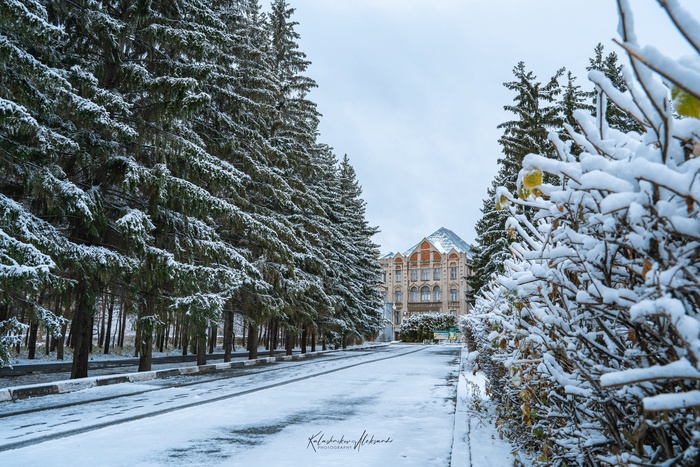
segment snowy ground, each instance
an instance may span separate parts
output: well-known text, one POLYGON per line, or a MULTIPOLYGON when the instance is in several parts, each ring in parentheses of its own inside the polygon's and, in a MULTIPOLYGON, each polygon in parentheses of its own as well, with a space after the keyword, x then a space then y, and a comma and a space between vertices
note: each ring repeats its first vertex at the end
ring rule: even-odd
POLYGON ((20 466, 48 462, 56 466, 73 465, 256 465, 305 466, 309 465, 502 466, 514 465, 509 444, 499 439, 485 407, 489 405, 467 381, 483 384, 483 377, 471 374, 460 347, 394 345, 381 350, 355 352, 346 356, 324 357, 305 362, 289 362, 241 371, 228 379, 172 379, 99 387, 75 393, 0 404, 0 466, 20 466), (10 414, 65 403, 77 405, 14 415, 10 414))

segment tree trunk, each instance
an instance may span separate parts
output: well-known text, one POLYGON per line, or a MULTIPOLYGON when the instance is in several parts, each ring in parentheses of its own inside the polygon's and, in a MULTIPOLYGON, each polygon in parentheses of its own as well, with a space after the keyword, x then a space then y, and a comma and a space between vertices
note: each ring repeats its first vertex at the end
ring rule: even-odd
POLYGON ((174 327, 172 344, 174 349, 179 348, 180 343, 181 327, 181 322, 182 320, 178 313, 175 319, 174 327))
POLYGON ((140 347, 138 372, 151 371, 152 367, 152 333, 146 334, 142 333, 140 343, 137 347, 140 347))
MULTIPOLYGON (((164 344, 164 348, 167 349, 168 347, 169 336, 170 336, 171 325, 168 321, 168 323, 165 328, 164 344)), ((163 351, 162 348, 161 351, 163 351)))
POLYGON ((92 324, 93 320, 92 311, 92 300, 88 297, 84 286, 80 286, 75 290, 76 306, 71 328, 73 338, 74 350, 71 374, 70 379, 84 378, 88 376, 88 365, 90 348, 92 337, 92 324))
POLYGON ((280 330, 280 326, 279 319, 275 319, 274 333, 273 336, 273 351, 276 351, 279 345, 280 330))
MULTIPOLYGON (((53 352, 55 351, 58 343, 58 339, 52 336, 51 341, 51 346, 50 351, 53 352)), ((57 304, 55 308, 55 312, 56 316, 62 316, 60 304, 57 299, 57 304)), ((61 335, 62 339, 64 337, 62 333, 61 335)))
POLYGON ((207 338, 207 329, 203 329, 198 333, 197 352, 197 365, 206 365, 207 338))
POLYGON ((122 306, 122 317, 119 338, 119 347, 123 348, 124 346, 125 336, 125 332, 127 317, 127 308, 124 306, 122 306))
POLYGON ((139 319, 137 322, 135 335, 134 356, 135 357, 139 357, 141 348, 142 336, 141 337, 142 329, 142 325, 139 319))
POLYGON ((50 353, 51 335, 49 328, 47 326, 46 331, 45 350, 45 356, 49 356, 50 353))
POLYGON ((258 338, 258 333, 254 322, 251 320, 249 324, 248 335, 248 339, 249 359, 252 360, 257 358, 258 338))
POLYGON ((274 356, 275 348, 276 350, 277 341, 276 337, 278 330, 278 319, 273 319, 270 324, 269 337, 270 341, 269 348, 269 355, 270 357, 274 356))
POLYGON ((246 344, 246 335, 247 329, 245 319, 243 322, 242 331, 243 329, 242 340, 242 347, 246 349, 248 349, 248 347, 246 344))
POLYGON ((312 332, 311 337, 311 352, 315 352, 316 350, 316 333, 314 332, 312 332))
POLYGON ((285 332, 285 353, 288 357, 289 356, 293 354, 294 340, 294 333, 289 331, 291 331, 291 329, 287 329, 285 332))
POLYGON ((304 354, 307 352, 307 344, 308 332, 307 327, 305 324, 302 328, 301 341, 300 348, 301 346, 301 353, 304 354))
POLYGON ((153 315, 156 311, 150 298, 147 294, 145 300, 139 303, 137 327, 137 341, 135 346, 139 351, 139 363, 138 372, 152 371, 153 338, 154 340, 155 325, 154 321, 150 319, 142 319, 146 316, 153 315))
POLYGON ((216 347, 217 336, 218 328, 216 324, 214 322, 211 327, 210 339, 209 344, 209 354, 213 354, 216 347))
POLYGON ((188 321, 184 316, 182 319, 181 336, 180 340, 182 345, 182 356, 186 356, 188 352, 188 346, 189 342, 188 335, 188 321))
POLYGON ((93 313, 90 317, 90 330, 89 349, 89 353, 93 353, 93 345, 94 327, 95 323, 94 322, 95 317, 93 313))
POLYGON ((124 298, 122 298, 119 309, 117 314, 114 333, 112 337, 113 346, 120 347, 120 343, 119 339, 121 331, 120 326, 121 328, 121 322, 122 318, 121 317, 125 307, 124 304, 124 298))
POLYGON ((28 353, 28 359, 36 359, 36 348, 38 333, 38 320, 35 318, 33 318, 30 323, 28 345, 27 343, 28 353))
MULTIPOLYGON (((56 356, 57 360, 64 360, 64 348, 68 326, 65 322, 61 327, 61 336, 57 339, 56 352, 56 356)), ((68 314, 66 312, 66 317, 68 314)))
POLYGON ((152 367, 153 334, 153 326, 151 322, 147 322, 140 320, 138 326, 138 330, 137 334, 140 338, 137 345, 135 347, 140 350, 139 355, 139 363, 138 372, 151 371, 152 367))
POLYGON ((157 334, 157 342, 156 342, 158 349, 158 351, 162 353, 164 348, 165 330, 164 326, 161 326, 157 334))
POLYGON ((102 298, 102 312, 100 322, 100 330, 98 336, 98 347, 102 347, 104 342, 106 322, 107 306, 107 302, 108 302, 107 298, 109 294, 105 292, 102 298))
POLYGON ((234 315, 232 310, 224 310, 224 339, 223 343, 224 351, 224 362, 230 362, 232 357, 233 341, 233 329, 234 315))
POLYGON ((108 354, 111 341, 111 334, 115 302, 115 295, 116 294, 112 293, 110 299, 108 311, 107 322, 105 331, 104 336, 104 354, 108 354))
POLYGON ((73 336, 74 326, 74 320, 71 320, 69 325, 67 338, 65 344, 67 346, 70 348, 74 348, 74 340, 73 336))
POLYGON ((342 335, 342 348, 345 349, 347 348, 347 337, 348 337, 344 332, 342 335))

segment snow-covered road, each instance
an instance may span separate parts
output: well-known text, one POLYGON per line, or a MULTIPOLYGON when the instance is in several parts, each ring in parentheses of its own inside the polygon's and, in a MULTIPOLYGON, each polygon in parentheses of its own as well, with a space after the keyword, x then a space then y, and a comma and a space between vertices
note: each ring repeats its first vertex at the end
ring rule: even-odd
POLYGON ((354 353, 348 358, 324 358, 300 363, 292 362, 251 369, 226 379, 199 376, 200 380, 179 378, 195 385, 173 386, 173 379, 100 387, 75 393, 12 403, 0 420, 0 466, 15 466, 49 462, 53 465, 349 465, 377 465, 444 466, 450 463, 453 438, 455 401, 461 348, 437 346, 422 347, 397 345, 381 350, 354 353), (8 417, 8 410, 28 411, 32 404, 76 404, 8 417), (81 403, 90 399, 105 399, 100 401, 81 403))

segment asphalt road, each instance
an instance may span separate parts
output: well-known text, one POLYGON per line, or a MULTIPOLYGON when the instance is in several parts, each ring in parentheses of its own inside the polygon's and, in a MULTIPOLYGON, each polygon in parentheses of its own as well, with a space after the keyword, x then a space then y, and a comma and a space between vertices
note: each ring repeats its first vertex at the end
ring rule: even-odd
POLYGON ((140 383, 119 384, 82 391, 0 404, 0 466, 27 465, 48 460, 54 465, 250 465, 266 465, 266 459, 280 465, 384 465, 392 459, 400 459, 402 465, 450 465, 460 347, 395 346, 372 350, 330 355, 305 361, 277 363, 213 374, 168 378, 140 383), (341 439, 362 444, 362 452, 356 448, 330 449, 326 446, 341 439))

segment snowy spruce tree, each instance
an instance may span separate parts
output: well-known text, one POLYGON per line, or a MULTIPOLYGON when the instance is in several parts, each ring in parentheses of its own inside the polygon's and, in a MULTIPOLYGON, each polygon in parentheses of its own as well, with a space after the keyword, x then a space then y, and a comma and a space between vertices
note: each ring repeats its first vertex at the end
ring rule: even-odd
MULTIPOLYGON (((634 34, 631 5, 619 0, 621 45, 629 54, 631 67, 623 70, 626 92, 601 71, 593 70, 588 76, 598 89, 595 115, 581 109, 573 114, 578 126, 565 125, 571 140, 565 141, 554 132, 548 136, 558 156, 553 160, 545 153, 529 153, 523 160, 517 189, 498 187, 496 195, 512 205, 506 227, 518 232, 520 240, 512 245, 513 258, 480 298, 467 327, 475 336, 474 343, 484 358, 501 364, 502 372, 489 375, 499 390, 491 392, 501 405, 501 424, 537 451, 536 458, 546 465, 697 465, 700 461, 700 395, 697 384, 700 379, 700 305, 698 246, 700 242, 700 168, 698 155, 700 124, 698 75, 700 68, 700 48, 694 46, 696 55, 677 61, 667 58, 652 47, 640 47, 634 34), (620 129, 606 121, 607 101, 620 108, 642 131, 620 129), (522 214, 523 207, 532 210, 532 216, 522 214)), ((700 43, 700 26, 675 2, 663 2, 662 7, 683 36, 696 45, 700 43)))
MULTIPOLYGON (((595 93, 583 91, 582 86, 575 84, 577 78, 569 71, 567 74, 567 79, 566 83, 562 88, 561 98, 558 103, 561 125, 558 132, 561 138, 566 140, 570 138, 564 127, 564 123, 574 128, 576 125, 574 114, 577 110, 585 110, 589 112, 594 112, 595 108, 591 102, 595 93)), ((578 147, 574 146, 572 150, 576 151, 578 147)))
MULTIPOLYGON (((627 92, 627 85, 622 72, 622 65, 619 63, 617 54, 613 51, 604 56, 604 46, 600 42, 594 49, 594 57, 589 60, 588 71, 600 71, 609 79, 613 86, 621 92, 627 92)), ((605 109, 605 117, 607 122, 611 127, 624 132, 632 132, 630 131, 643 132, 642 128, 626 111, 610 100, 606 100, 605 109)), ((596 112, 595 106, 598 98, 597 93, 593 90, 592 95, 593 107, 592 112, 594 116, 596 112)))
POLYGON ((525 155, 531 153, 551 152, 546 138, 549 131, 560 127, 561 117, 555 101, 561 90, 558 80, 565 70, 560 70, 545 84, 540 83, 532 72, 526 70, 524 62, 519 62, 513 69, 514 81, 503 83, 506 88, 516 93, 513 104, 503 107, 514 115, 514 119, 501 124, 497 127, 504 130, 499 142, 502 148, 503 157, 498 160, 500 168, 483 202, 482 215, 475 227, 477 233, 476 244, 474 248, 472 268, 475 273, 468 278, 470 289, 470 297, 472 301, 493 274, 502 273, 504 261, 510 257, 509 247, 514 239, 505 233, 505 223, 508 216, 506 212, 495 208, 494 196, 496 187, 505 186, 511 190, 515 190, 519 168, 525 155))
POLYGON ((115 185, 109 174, 109 160, 119 153, 120 145, 134 137, 133 129, 114 118, 109 107, 117 114, 125 108, 119 100, 99 89, 95 78, 72 51, 72 37, 63 27, 62 17, 56 13, 57 2, 48 11, 39 3, 2 2, 3 42, 2 40, 0 99, 2 103, 2 192, 2 229, 7 248, 3 248, 3 266, 11 273, 3 276, 1 301, 7 318, 26 313, 35 339, 36 323, 42 322, 55 331, 53 337, 58 338, 67 317, 72 319, 72 342, 75 349, 72 376, 87 375, 87 356, 91 343, 92 310, 98 290, 133 267, 133 261, 114 248, 123 242, 112 229, 113 213, 107 199, 115 185), (66 317, 59 318, 64 309, 70 310, 66 317))
POLYGON ((341 197, 340 228, 343 233, 343 250, 344 266, 340 275, 345 282, 342 292, 342 300, 336 312, 337 324, 345 341, 347 335, 364 336, 373 336, 383 325, 382 309, 383 305, 378 286, 381 272, 379 261, 379 246, 373 243, 372 238, 378 229, 369 225, 365 217, 366 203, 362 198, 362 189, 346 154, 340 164, 339 172, 341 197))
POLYGON ((285 278, 285 315, 282 321, 290 336, 296 331, 301 333, 301 348, 305 352, 309 332, 315 334, 319 312, 331 305, 323 285, 322 276, 328 269, 323 260, 323 244, 318 236, 325 215, 319 202, 319 195, 311 189, 311 185, 321 174, 314 155, 317 145, 319 115, 313 102, 309 100, 308 94, 317 84, 305 74, 310 63, 298 45, 299 35, 296 31, 297 23, 293 19, 294 10, 285 0, 276 0, 272 2, 268 23, 270 42, 270 59, 277 86, 274 96, 274 105, 277 110, 270 131, 270 141, 272 148, 281 160, 277 165, 287 184, 291 202, 286 217, 294 239, 289 243, 294 252, 294 275, 285 278))

